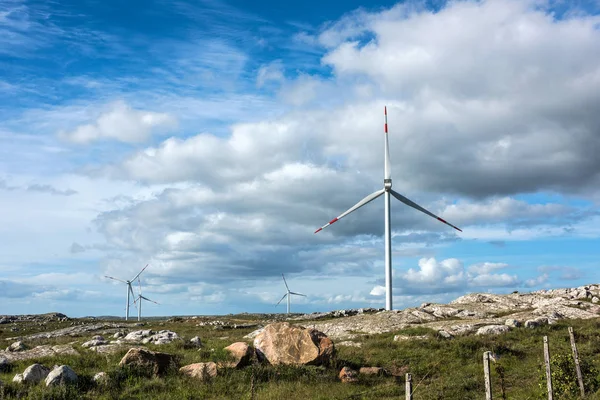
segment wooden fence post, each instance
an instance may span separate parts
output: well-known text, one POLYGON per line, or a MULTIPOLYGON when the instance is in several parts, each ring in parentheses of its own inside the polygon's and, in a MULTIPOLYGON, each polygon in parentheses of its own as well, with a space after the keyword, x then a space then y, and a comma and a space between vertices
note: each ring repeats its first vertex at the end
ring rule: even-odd
POLYGON ((573 329, 572 327, 568 327, 570 338, 571 346, 573 354, 576 370, 577 376, 580 392, 582 399, 585 395, 585 391, 580 365, 578 354, 575 341, 573 329))
POLYGON ((544 335, 543 339, 544 347, 544 355, 546 371, 547 384, 548 396, 548 400, 553 400, 553 396, 552 381, 550 363, 550 357, 548 341, 548 337, 544 335))
POLYGON ((484 375, 486 395, 486 400, 492 400, 492 388, 491 384, 490 365, 490 352, 486 350, 483 354, 483 359, 484 375))
POLYGON ((412 400, 412 377, 410 373, 406 373, 405 378, 405 399, 408 400, 412 400))

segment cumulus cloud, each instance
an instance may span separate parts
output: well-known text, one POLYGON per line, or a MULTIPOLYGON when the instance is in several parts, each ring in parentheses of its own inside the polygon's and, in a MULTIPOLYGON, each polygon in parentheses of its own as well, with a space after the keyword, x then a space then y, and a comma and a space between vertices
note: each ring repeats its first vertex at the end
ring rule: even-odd
POLYGON ((170 114, 147 111, 135 110, 123 101, 117 101, 107 106, 106 110, 101 113, 94 122, 78 126, 73 131, 59 131, 59 137, 65 140, 80 144, 84 144, 103 139, 109 139, 129 143, 137 143, 145 141, 149 138, 152 133, 171 130, 176 127, 176 119, 170 114))
POLYGON ((418 268, 411 268, 405 273, 400 273, 395 280, 395 284, 402 294, 415 294, 455 292, 463 290, 481 289, 486 290, 490 288, 507 287, 514 287, 520 285, 520 279, 515 275, 510 275, 506 273, 492 273, 498 270, 508 268, 509 265, 501 263, 485 263, 472 265, 466 269, 460 260, 452 258, 439 261, 434 258, 421 258, 418 263, 418 268))

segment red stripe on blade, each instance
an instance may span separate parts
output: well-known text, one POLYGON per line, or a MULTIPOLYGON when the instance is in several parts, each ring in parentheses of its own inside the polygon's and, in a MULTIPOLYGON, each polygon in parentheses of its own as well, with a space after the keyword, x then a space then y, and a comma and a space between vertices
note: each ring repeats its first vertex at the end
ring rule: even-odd
POLYGON ((314 232, 315 234, 321 231, 323 229, 321 228, 318 229, 314 232))
POLYGON ((385 133, 388 133, 388 127, 386 122, 384 125, 384 129, 385 133))
POLYGON ((329 223, 330 224, 332 224, 338 220, 338 218, 336 218, 332 219, 329 223))

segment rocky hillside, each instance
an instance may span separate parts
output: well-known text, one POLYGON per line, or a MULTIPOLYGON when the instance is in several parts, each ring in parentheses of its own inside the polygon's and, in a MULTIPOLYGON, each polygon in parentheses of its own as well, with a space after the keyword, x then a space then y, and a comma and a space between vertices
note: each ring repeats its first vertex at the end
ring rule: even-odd
MULTIPOLYGON (((485 293, 473 293, 458 298, 448 304, 425 303, 418 307, 401 310, 372 312, 356 312, 352 310, 339 314, 352 316, 325 321, 316 321, 311 324, 333 339, 351 339, 361 335, 390 332, 417 325, 431 328, 440 332, 442 336, 448 337, 472 333, 500 333, 509 329, 523 325, 532 328, 541 324, 552 324, 561 319, 588 319, 600 316, 600 285, 594 284, 576 288, 545 290, 541 290, 529 293, 514 293, 506 295, 500 295, 485 293)), ((334 312, 329 317, 335 317, 334 312)), ((307 319, 308 315, 301 318, 307 319)))

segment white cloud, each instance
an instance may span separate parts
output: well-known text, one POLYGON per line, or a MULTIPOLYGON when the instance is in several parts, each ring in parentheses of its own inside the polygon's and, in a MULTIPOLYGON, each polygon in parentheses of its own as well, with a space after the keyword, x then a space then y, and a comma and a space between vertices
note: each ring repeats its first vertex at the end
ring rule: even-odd
POLYGON ((262 88, 266 83, 273 82, 277 83, 283 81, 285 78, 284 72, 284 68, 281 60, 277 60, 268 64, 261 66, 258 71, 256 81, 257 87, 262 88))
POLYGON ((520 279, 515 275, 490 273, 497 270, 508 268, 508 264, 488 262, 472 265, 466 269, 460 260, 454 258, 438 261, 434 258, 421 258, 418 263, 418 269, 411 268, 405 273, 399 273, 395 281, 395 286, 399 287, 401 293, 406 294, 439 293, 455 292, 476 289, 485 290, 498 287, 514 287, 520 285, 520 279))
POLYGON ((386 291, 385 287, 384 286, 376 285, 378 286, 374 286, 372 290, 371 290, 369 294, 373 296, 381 296, 385 295, 386 291))
POLYGON ((173 130, 176 126, 176 121, 174 117, 168 114, 148 111, 135 110, 122 101, 116 101, 108 106, 97 118, 95 122, 79 126, 70 132, 60 131, 58 137, 76 143, 83 144, 102 139, 110 139, 128 143, 138 143, 148 140, 151 134, 164 130, 173 130))

